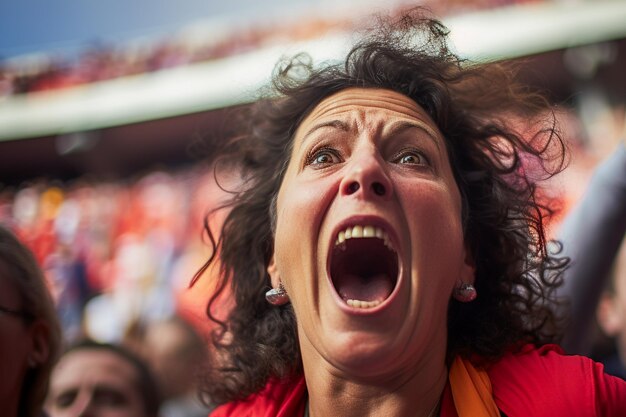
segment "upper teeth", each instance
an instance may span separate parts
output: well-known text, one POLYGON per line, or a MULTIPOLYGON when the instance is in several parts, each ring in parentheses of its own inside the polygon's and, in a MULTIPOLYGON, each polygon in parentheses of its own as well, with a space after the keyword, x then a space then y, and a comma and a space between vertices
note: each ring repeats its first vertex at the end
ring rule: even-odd
POLYGON ((339 232, 335 245, 339 245, 346 240, 356 238, 378 238, 383 240, 385 245, 390 249, 394 251, 394 249, 389 238, 389 235, 381 228, 369 225, 364 226, 362 225, 356 225, 348 227, 344 230, 339 232))

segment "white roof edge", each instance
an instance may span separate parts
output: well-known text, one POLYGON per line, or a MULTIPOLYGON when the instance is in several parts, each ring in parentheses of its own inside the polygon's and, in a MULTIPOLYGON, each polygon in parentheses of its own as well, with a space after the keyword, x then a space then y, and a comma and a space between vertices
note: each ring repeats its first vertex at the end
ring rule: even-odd
MULTIPOLYGON (((337 35, 313 41, 272 47, 246 54, 137 76, 123 78, 56 91, 9 97, 0 100, 0 141, 33 137, 96 129, 227 107, 255 100, 258 89, 267 83, 278 60, 283 56, 306 50, 317 62, 341 58, 350 46, 349 35, 337 35)), ((458 54, 473 60, 492 60, 512 58, 580 45, 617 39, 626 38, 626 0, 585 2, 576 4, 542 3, 507 7, 467 14, 442 20, 451 31, 451 41, 458 54)))

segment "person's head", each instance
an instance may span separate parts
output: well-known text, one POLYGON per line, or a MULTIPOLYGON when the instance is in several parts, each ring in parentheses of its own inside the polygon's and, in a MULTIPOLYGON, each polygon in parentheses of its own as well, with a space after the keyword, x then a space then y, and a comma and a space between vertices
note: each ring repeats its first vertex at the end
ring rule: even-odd
POLYGON ((618 353, 622 363, 626 364, 626 238, 622 243, 616 258, 611 272, 610 285, 604 292, 601 297, 597 312, 598 323, 605 334, 610 337, 615 338, 617 346, 618 353))
POLYGON ((45 282, 44 276, 33 255, 8 229, 0 225, 0 406, 6 415, 11 416, 15 411, 18 416, 30 417, 37 416, 40 411, 47 392, 49 375, 59 353, 61 345, 61 332, 53 301, 45 282))
POLYGON ((198 371, 203 368, 206 348, 206 343, 191 324, 179 317, 173 317, 166 320, 150 323, 145 330, 142 346, 142 350, 156 377, 160 387, 160 391, 165 399, 191 394, 197 387, 198 371))
POLYGON ((317 356, 347 376, 372 377, 416 366, 415 360, 450 358, 457 354, 494 358, 516 344, 549 340, 555 318, 546 301, 564 262, 547 254, 542 224, 546 208, 536 201, 534 177, 551 174, 550 156, 556 151, 556 171, 563 163, 563 144, 552 123, 545 127, 542 118, 550 107, 544 99, 516 84, 511 69, 499 64, 480 65, 463 62, 446 48, 445 29, 437 22, 408 14, 400 22, 390 22, 351 50, 344 63, 314 69, 302 55, 282 66, 274 78, 275 95, 252 106, 248 132, 233 139, 226 151, 239 158, 246 182, 234 199, 218 241, 222 273, 222 289, 230 284, 235 304, 215 343, 227 361, 218 365, 207 389, 217 402, 242 397, 259 389, 270 376, 284 376, 300 370, 302 358, 317 356), (263 295, 269 288, 284 286, 292 303, 279 307, 269 306, 263 295), (473 283, 479 296, 471 303, 459 302, 458 290, 473 283))
POLYGON ((85 341, 71 347, 64 353, 53 371, 50 382, 50 391, 46 400, 45 408, 50 417, 73 417, 77 416, 92 417, 157 417, 160 404, 160 398, 155 381, 147 365, 133 353, 117 345, 96 343, 91 341, 85 341))

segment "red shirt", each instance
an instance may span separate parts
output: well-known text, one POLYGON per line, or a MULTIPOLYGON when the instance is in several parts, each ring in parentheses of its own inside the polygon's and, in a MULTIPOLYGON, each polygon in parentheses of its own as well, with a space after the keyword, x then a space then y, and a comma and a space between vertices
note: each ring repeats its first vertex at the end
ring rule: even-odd
MULTIPOLYGON (((556 417, 560 416, 575 417, 611 416, 620 417, 626 416, 626 381, 603 373, 603 366, 585 357, 564 355, 561 349, 555 345, 548 345, 538 348, 528 345, 519 352, 506 354, 502 359, 487 368, 493 388, 494 399, 499 409, 509 417, 556 417)), ((296 382, 288 383, 271 379, 263 390, 251 396, 246 401, 236 401, 220 406, 212 413, 211 417, 303 417, 307 396, 304 377, 300 377, 296 382)), ((443 393, 440 417, 458 417, 449 385, 447 385, 443 393)))

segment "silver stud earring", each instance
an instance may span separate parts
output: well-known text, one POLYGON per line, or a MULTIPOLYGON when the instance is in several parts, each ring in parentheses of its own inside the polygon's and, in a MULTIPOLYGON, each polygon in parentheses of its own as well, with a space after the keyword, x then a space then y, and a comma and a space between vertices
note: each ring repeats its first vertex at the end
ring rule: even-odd
POLYGON ((278 288, 273 288, 269 290, 265 293, 265 297, 267 301, 271 304, 275 306, 279 306, 285 304, 289 301, 289 297, 281 282, 278 288))
POLYGON ((471 284, 466 283, 462 283, 459 287, 455 288, 453 296, 456 300, 464 303, 473 301, 477 296, 477 292, 475 287, 471 284))

